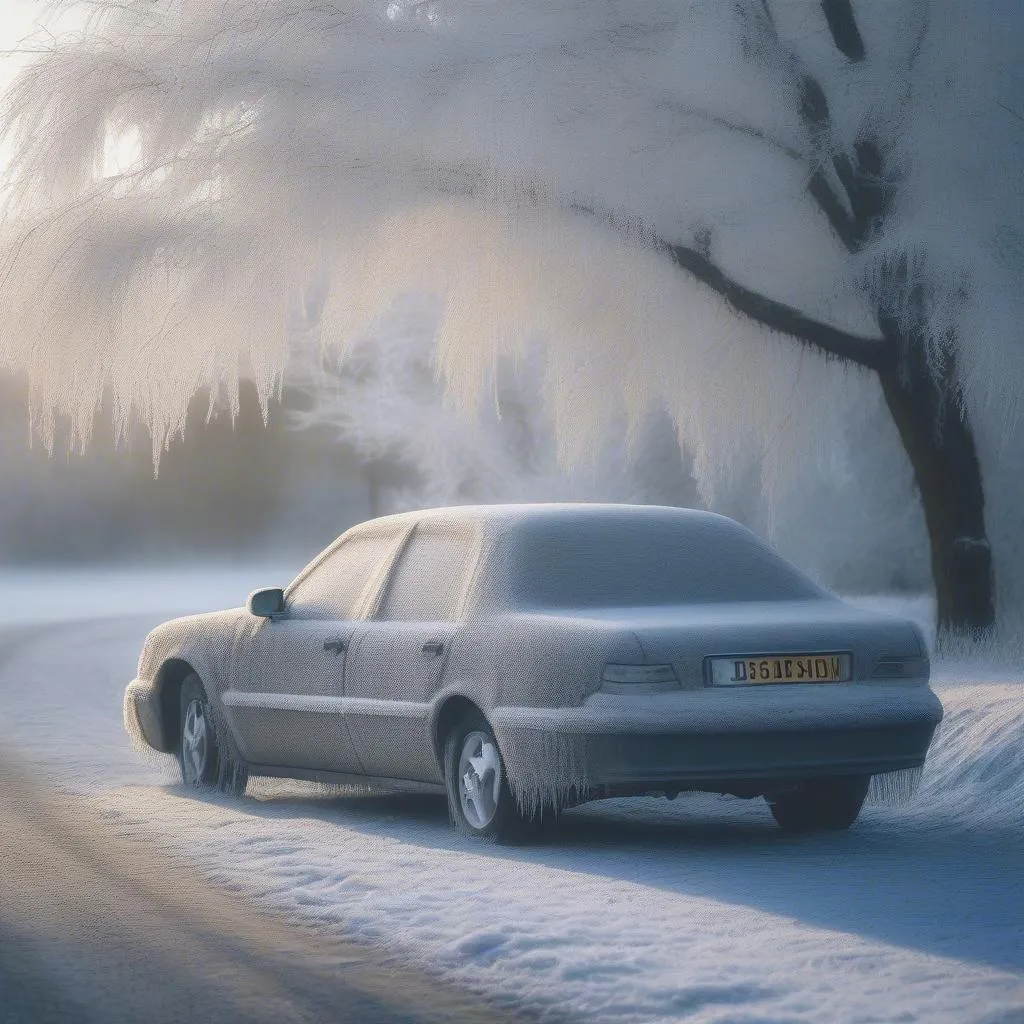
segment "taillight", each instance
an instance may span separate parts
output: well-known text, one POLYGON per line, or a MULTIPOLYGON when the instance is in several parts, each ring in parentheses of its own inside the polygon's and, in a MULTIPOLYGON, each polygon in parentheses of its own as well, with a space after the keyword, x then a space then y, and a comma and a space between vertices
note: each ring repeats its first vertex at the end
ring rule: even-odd
POLYGON ((884 656, 878 660, 872 672, 872 679, 904 679, 927 678, 929 669, 928 659, 916 657, 884 656))
POLYGON ((671 664, 651 665, 606 664, 602 676, 602 689, 607 692, 624 693, 641 693, 662 692, 679 688, 679 681, 671 664))

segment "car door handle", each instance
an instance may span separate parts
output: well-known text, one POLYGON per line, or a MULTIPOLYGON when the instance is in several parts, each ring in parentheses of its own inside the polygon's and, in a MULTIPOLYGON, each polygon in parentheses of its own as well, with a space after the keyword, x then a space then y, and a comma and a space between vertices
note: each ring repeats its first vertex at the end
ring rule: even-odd
POLYGON ((344 652, 347 648, 347 641, 341 637, 325 640, 323 643, 323 651, 333 651, 336 655, 344 652))
POLYGON ((444 647, 443 643, 436 641, 432 641, 423 644, 422 650, 424 654, 431 654, 435 656, 443 655, 444 647))

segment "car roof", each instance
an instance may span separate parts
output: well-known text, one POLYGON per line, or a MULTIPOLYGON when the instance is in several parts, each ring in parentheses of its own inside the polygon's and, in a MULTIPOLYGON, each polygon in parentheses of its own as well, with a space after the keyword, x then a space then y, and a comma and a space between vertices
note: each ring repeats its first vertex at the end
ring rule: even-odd
POLYGON ((577 502, 573 503, 537 503, 465 505, 426 509, 385 516, 364 522, 349 532, 392 527, 435 524, 454 527, 461 526, 477 527, 488 533, 513 529, 518 525, 551 523, 556 524, 632 520, 639 525, 644 522, 685 522, 697 526, 701 524, 738 525, 732 520, 718 514, 690 508, 651 505, 577 502))

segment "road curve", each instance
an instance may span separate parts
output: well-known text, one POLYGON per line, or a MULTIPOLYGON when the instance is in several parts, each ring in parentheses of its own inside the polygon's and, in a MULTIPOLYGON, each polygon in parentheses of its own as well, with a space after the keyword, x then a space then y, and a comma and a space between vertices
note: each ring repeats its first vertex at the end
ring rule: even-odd
POLYGON ((118 836, 116 826, 80 817, 88 801, 64 804, 29 781, 17 764, 0 757, 0 1022, 7 1024, 180 1022, 333 1022, 497 1022, 514 1019, 462 992, 457 992, 366 949, 316 935, 255 910, 250 904, 213 889, 196 871, 139 841, 118 836))
MULTIPOLYGON (((93 812, 89 799, 62 794, 35 781, 36 772, 10 751, 0 751, 0 1024, 139 1024, 191 1024, 249 1022, 256 1024, 397 1024, 523 1020, 419 973, 382 952, 324 936, 260 911, 243 898, 214 888, 188 861, 176 859, 138 838, 119 834, 118 825, 93 812)), ((0 663, 40 633, 39 627, 9 630, 0 637, 0 663)), ((30 760, 41 751, 21 750, 30 760)))

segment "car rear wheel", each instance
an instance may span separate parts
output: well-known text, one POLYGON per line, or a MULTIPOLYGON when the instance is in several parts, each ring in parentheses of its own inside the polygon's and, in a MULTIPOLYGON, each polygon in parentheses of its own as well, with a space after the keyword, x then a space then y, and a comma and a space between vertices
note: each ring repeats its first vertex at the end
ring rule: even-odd
POLYGON ((244 766, 232 756, 226 745, 218 740, 218 732, 206 693, 198 676, 192 673, 183 681, 180 698, 180 728, 178 748, 178 758, 184 784, 203 789, 215 787, 231 795, 242 796, 247 785, 248 773, 244 766))
POLYGON ((534 837, 543 823, 542 816, 524 815, 509 785, 498 743, 486 718, 477 710, 466 714, 451 731, 446 739, 444 755, 445 778, 451 818, 458 829, 465 834, 503 843, 523 842, 534 837))
POLYGON ((770 811, 781 829, 792 832, 802 832, 818 830, 839 830, 848 828, 857 820, 868 790, 871 776, 844 776, 805 781, 796 788, 769 799, 770 811))

